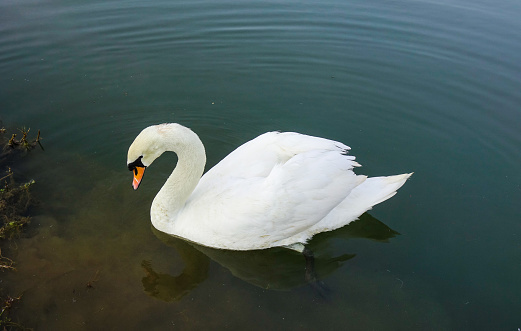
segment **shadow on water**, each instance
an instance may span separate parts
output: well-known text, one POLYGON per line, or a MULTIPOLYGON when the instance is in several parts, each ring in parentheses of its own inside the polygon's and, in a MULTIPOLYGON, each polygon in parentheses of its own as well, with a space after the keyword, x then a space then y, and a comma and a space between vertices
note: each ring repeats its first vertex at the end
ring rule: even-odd
MULTIPOLYGON (((181 299, 208 277, 209 263, 211 259, 228 270, 236 277, 246 282, 264 289, 279 290, 286 290, 305 285, 313 285, 308 281, 305 257, 300 253, 289 249, 278 247, 264 250, 244 251, 235 251, 215 249, 188 242, 161 232, 152 228, 155 235, 167 245, 173 247, 181 257, 185 266, 182 272, 176 276, 155 271, 149 261, 143 261, 142 266, 146 274, 142 281, 145 292, 151 296, 164 301, 173 301, 181 299)), ((348 260, 354 258, 356 254, 334 254, 329 248, 331 241, 335 239, 365 238, 383 242, 395 237, 398 233, 365 212, 356 222, 335 231, 318 235, 308 244, 308 248, 312 250, 315 257, 315 272, 319 280, 333 273, 348 260)))

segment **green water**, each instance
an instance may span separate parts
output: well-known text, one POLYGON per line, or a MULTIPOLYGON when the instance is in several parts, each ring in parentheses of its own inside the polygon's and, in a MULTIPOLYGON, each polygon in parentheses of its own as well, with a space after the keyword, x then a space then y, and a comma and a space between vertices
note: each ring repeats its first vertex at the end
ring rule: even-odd
POLYGON ((95 1, 90 3, 22 0, 0 2, 0 118, 5 126, 41 129, 45 151, 35 150, 16 167, 21 174, 35 179, 34 194, 40 200, 27 233, 10 244, 9 255, 17 261, 17 271, 1 273, 2 288, 13 295, 24 294, 12 316, 37 330, 104 329, 127 330, 276 329, 425 330, 516 330, 521 327, 521 223, 517 206, 521 200, 521 129, 521 38, 520 3, 512 0, 488 1, 218 1, 95 1), (206 146, 209 168, 242 143, 268 130, 295 131, 345 142, 363 166, 356 172, 371 176, 416 172, 397 195, 364 215, 361 220, 335 232, 319 235, 309 244, 316 254, 317 274, 328 289, 324 297, 304 281, 304 259, 296 253, 280 249, 243 253, 209 250, 161 235, 152 229, 149 218, 150 203, 175 164, 175 156, 166 154, 151 166, 141 188, 134 193, 126 163, 126 150, 142 127, 163 122, 178 122, 193 129, 206 146))

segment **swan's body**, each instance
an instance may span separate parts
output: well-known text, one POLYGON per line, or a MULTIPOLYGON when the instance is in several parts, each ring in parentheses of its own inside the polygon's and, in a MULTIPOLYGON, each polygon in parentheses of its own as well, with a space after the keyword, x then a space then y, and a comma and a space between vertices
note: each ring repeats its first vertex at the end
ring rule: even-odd
POLYGON ((139 185, 144 169, 165 151, 177 152, 178 164, 153 201, 151 209, 152 224, 159 230, 210 247, 235 250, 250 250, 304 243, 317 233, 333 230, 348 224, 373 206, 393 196, 411 174, 371 178, 353 173, 352 168, 358 166, 354 156, 346 155, 350 147, 338 142, 300 134, 271 132, 263 134, 239 147, 202 176, 206 160, 204 147, 198 136, 189 129, 178 124, 162 124, 144 129, 135 139, 128 151, 128 167, 136 173, 134 189, 139 185))

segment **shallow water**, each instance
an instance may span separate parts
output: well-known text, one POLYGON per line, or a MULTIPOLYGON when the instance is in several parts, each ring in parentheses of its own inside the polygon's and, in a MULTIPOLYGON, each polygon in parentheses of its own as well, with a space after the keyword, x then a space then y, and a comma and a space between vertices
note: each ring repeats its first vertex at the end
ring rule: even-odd
POLYGON ((517 204, 521 199, 520 153, 521 137, 521 68, 520 3, 516 1, 292 1, 152 1, 95 1, 90 3, 23 0, 0 2, 0 119, 8 126, 41 129, 45 151, 34 151, 17 169, 37 182, 33 191, 40 201, 28 233, 13 243, 9 251, 17 262, 17 273, 2 273, 3 290, 24 296, 13 316, 36 329, 279 329, 430 329, 515 330, 521 326, 521 263, 521 226, 517 204), (416 172, 397 195, 343 229, 316 237, 311 244, 317 258, 317 273, 327 289, 317 289, 305 284, 304 259, 296 253, 278 249, 258 252, 238 253, 210 250, 165 237, 151 229, 148 213, 151 201, 174 165, 176 157, 166 155, 154 163, 137 193, 130 188, 131 176, 126 167, 126 150, 142 127, 160 122, 180 122, 200 135, 208 154, 208 169, 239 145, 261 133, 273 130, 296 131, 338 140, 348 144, 363 167, 356 172, 372 176, 416 172))

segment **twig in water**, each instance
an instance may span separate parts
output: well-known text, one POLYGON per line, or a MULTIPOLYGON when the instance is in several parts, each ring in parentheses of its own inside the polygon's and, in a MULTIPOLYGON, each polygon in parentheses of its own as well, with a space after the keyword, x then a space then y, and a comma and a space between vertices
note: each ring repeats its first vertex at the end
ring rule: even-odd
POLYGON ((86 286, 88 287, 86 288, 94 288, 94 282, 96 282, 100 279, 98 279, 99 274, 99 270, 97 270, 95 274, 93 279, 92 280, 87 282, 86 286))

